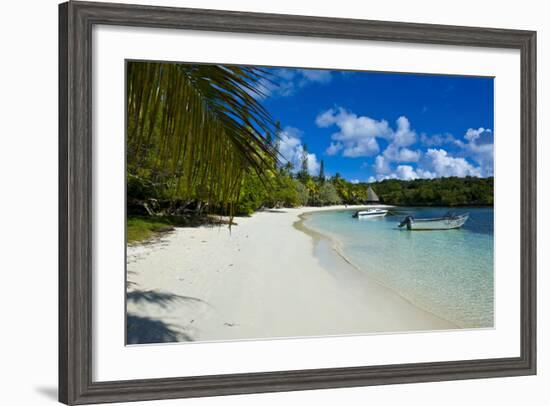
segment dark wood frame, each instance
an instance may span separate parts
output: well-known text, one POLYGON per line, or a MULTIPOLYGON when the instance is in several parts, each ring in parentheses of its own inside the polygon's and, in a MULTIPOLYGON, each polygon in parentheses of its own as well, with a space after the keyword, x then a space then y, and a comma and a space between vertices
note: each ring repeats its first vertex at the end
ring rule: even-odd
POLYGON ((495 377, 536 374, 536 32, 526 31, 342 19, 191 9, 155 7, 101 3, 71 2, 59 5, 59 401, 68 404, 82 404, 268 392, 495 377), (521 318, 521 356, 509 358, 307 370, 141 380, 92 382, 92 286, 91 193, 92 177, 91 88, 92 46, 91 33, 94 24, 304 36, 316 37, 519 49, 521 54, 521 318))

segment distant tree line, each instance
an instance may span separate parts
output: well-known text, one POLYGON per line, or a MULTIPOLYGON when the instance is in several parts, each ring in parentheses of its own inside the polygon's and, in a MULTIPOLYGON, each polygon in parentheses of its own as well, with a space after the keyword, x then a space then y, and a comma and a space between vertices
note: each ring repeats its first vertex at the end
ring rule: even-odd
POLYGON ((367 191, 370 185, 378 195, 381 203, 402 206, 493 206, 493 178, 484 178, 468 177, 464 178, 452 177, 432 179, 400 180, 393 179, 372 183, 351 183, 337 174, 329 179, 321 176, 312 176, 300 171, 295 175, 287 169, 282 169, 274 175, 275 187, 265 189, 255 176, 245 179, 245 192, 237 205, 237 214, 249 214, 264 207, 292 207, 304 205, 315 206, 322 206, 338 204, 367 204, 367 191))
POLYGON ((494 196, 494 177, 485 178, 469 177, 462 178, 454 177, 444 177, 446 178, 428 179, 419 179, 407 181, 393 179, 381 181, 371 185, 382 201, 387 204, 409 206, 493 206, 494 196))

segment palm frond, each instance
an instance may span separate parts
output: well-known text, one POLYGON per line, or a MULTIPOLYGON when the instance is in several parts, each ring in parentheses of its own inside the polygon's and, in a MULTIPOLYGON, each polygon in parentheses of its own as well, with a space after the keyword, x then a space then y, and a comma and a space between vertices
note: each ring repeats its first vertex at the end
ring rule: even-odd
POLYGON ((258 101, 262 91, 260 84, 267 76, 263 70, 253 67, 142 62, 129 62, 127 68, 127 163, 129 172, 141 174, 155 181, 164 180, 175 197, 197 199, 220 205, 229 205, 237 201, 243 174, 251 169, 260 176, 264 175, 277 159, 277 151, 266 139, 266 134, 273 134, 274 124, 269 114, 258 101))

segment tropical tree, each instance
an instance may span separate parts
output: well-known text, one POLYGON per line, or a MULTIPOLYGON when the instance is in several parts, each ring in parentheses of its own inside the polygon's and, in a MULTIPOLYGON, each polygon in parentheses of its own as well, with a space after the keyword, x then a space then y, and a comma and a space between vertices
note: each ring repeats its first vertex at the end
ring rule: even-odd
POLYGON ((307 144, 303 144, 302 148, 301 157, 301 165, 300 170, 297 175, 298 179, 304 183, 305 185, 309 179, 308 166, 309 168, 309 159, 307 147, 307 144))
POLYGON ((318 177, 319 181, 321 184, 325 182, 326 179, 324 167, 324 160, 321 160, 320 164, 320 168, 318 177))
POLYGON ((305 181, 305 186, 308 191, 309 197, 309 204, 315 206, 319 204, 318 197, 319 189, 319 185, 310 177, 308 177, 306 183, 305 181))
POLYGON ((320 204, 325 205, 336 204, 340 204, 342 201, 334 185, 329 182, 325 182, 327 183, 323 183, 319 189, 318 197, 320 204))
POLYGON ((266 142, 273 133, 273 123, 269 114, 258 101, 262 93, 259 81, 266 79, 266 73, 260 69, 252 67, 144 62, 129 62, 127 72, 127 162, 128 174, 139 179, 146 179, 154 185, 160 185, 171 197, 189 201, 201 200, 216 206, 230 209, 240 196, 244 178, 251 170, 262 179, 277 157, 273 142, 266 142))
POLYGON ((299 205, 303 205, 301 206, 307 205, 310 197, 309 192, 305 185, 301 182, 295 179, 294 181, 294 185, 298 195, 298 199, 299 205))
POLYGON ((343 179, 341 175, 337 172, 329 181, 333 184, 339 195, 344 202, 349 203, 350 198, 349 183, 343 179))

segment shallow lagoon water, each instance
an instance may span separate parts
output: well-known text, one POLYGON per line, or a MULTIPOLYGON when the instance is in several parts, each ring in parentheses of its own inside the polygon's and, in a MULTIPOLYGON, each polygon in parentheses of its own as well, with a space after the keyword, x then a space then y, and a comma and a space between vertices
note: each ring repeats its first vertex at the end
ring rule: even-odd
POLYGON ((360 271, 366 273, 418 306, 450 321, 463 328, 493 327, 494 311, 493 231, 493 208, 473 208, 453 210, 458 213, 469 212, 471 216, 461 229, 434 231, 410 231, 396 227, 406 214, 418 218, 439 217, 448 212, 449 208, 397 208, 395 214, 380 218, 359 219, 352 218, 352 210, 318 212, 309 214, 304 223, 308 227, 331 238, 334 243, 334 248, 360 271))

